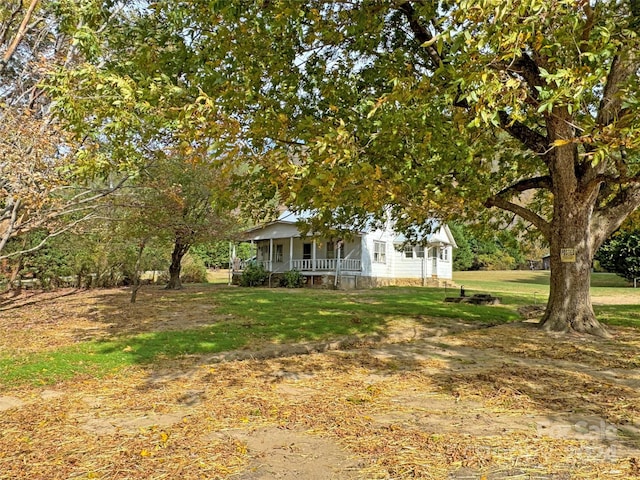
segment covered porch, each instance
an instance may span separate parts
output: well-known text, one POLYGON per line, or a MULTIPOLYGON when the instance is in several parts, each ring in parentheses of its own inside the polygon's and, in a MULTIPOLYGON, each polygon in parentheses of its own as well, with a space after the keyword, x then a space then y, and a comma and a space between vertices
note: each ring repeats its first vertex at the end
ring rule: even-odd
MULTIPOLYGON (((297 237, 290 237, 286 238, 270 238, 266 239, 254 238, 248 240, 255 247, 255 256, 252 261, 263 266, 266 271, 273 274, 295 270, 300 272, 304 275, 327 274, 360 274, 362 270, 362 264, 360 238, 356 238, 349 242, 321 239, 312 239, 297 237)), ((244 268, 244 262, 235 260, 235 251, 232 255, 232 265, 233 273, 241 273, 244 268)))

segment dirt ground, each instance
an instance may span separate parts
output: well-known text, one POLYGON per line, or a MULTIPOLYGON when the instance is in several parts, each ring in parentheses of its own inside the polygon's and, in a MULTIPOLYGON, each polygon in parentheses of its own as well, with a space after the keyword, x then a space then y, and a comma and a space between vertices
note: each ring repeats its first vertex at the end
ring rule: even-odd
MULTIPOLYGON (((547 335, 528 322, 477 329, 460 321, 420 317, 393 320, 386 338, 335 341, 330 344, 268 345, 261 349, 162 361, 150 366, 137 365, 98 380, 89 375, 52 386, 6 386, 0 393, 0 479, 7 479, 323 479, 640 479, 640 331, 612 327, 613 340, 547 335)), ((191 328, 207 325, 216 319, 215 305, 205 298, 180 310, 180 295, 194 291, 170 292, 149 288, 141 292, 137 305, 129 306, 127 290, 70 291, 0 300, 0 351, 27 354, 114 335, 191 328)))

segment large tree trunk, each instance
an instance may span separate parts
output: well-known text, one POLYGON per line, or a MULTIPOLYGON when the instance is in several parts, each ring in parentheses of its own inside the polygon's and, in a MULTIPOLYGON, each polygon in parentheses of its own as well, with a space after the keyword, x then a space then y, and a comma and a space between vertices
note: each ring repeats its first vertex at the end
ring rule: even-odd
MULTIPOLYGON (((590 292, 591 267, 593 255, 588 247, 587 238, 573 242, 580 237, 587 237, 589 232, 574 225, 566 225, 566 231, 552 240, 551 249, 551 269, 550 292, 548 303, 541 324, 545 330, 561 332, 573 332, 586 333, 602 337, 610 337, 609 333, 597 320, 592 306, 590 292), (575 251, 575 259, 571 256, 575 251)), ((561 223, 570 224, 574 222, 567 221, 561 223)))
POLYGON ((171 258, 171 263, 169 269, 169 273, 170 277, 165 289, 181 289, 182 287, 180 276, 181 270, 181 263, 182 259, 189 249, 191 245, 183 243, 180 239, 176 238, 171 258))
MULTIPOLYGON (((551 274, 549 299, 541 324, 547 331, 586 333, 603 337, 610 337, 609 333, 597 320, 592 306, 590 294, 590 282, 593 257, 599 244, 592 237, 592 223, 595 204, 598 196, 598 186, 584 184, 576 175, 574 166, 577 152, 573 146, 556 149, 555 157, 550 166, 553 180, 554 208, 548 237, 550 244, 550 262, 551 274)), ((572 132, 564 132, 561 138, 571 138, 572 132)))

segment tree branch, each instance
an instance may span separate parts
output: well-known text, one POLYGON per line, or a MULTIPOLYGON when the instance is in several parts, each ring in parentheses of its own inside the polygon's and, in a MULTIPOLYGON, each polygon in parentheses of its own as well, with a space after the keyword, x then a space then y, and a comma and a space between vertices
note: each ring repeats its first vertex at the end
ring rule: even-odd
POLYGON ((549 143, 548 138, 517 121, 513 121, 505 111, 498 112, 500 121, 501 128, 511 135, 514 138, 520 141, 527 148, 543 158, 546 163, 546 156, 549 151, 549 143))
POLYGON ((595 15, 593 10, 588 2, 584 2, 583 10, 586 17, 586 21, 582 31, 581 40, 581 52, 582 50, 582 44, 587 44, 595 23, 595 15))
POLYGON ((0 252, 4 249, 14 229, 17 219, 18 212, 20 209, 21 203, 19 198, 14 202, 6 202, 9 204, 6 208, 8 214, 9 205, 11 206, 11 213, 10 218, 5 220, 8 224, 0 240, 0 252))
MULTIPOLYGON (((65 216, 96 209, 95 202, 111 194, 121 188, 130 177, 126 176, 114 186, 97 192, 91 190, 78 193, 61 205, 55 206, 48 211, 41 211, 25 221, 24 222, 18 218, 19 211, 24 208, 24 204, 19 200, 16 201, 11 211, 11 218, 7 220, 7 215, 8 211, 5 211, 4 220, 2 223, 2 233, 0 239, 0 253, 4 248, 8 240, 20 234, 24 234, 47 225, 59 218, 65 216)), ((76 220, 71 223, 69 228, 65 226, 61 231, 66 231, 81 222, 76 220)), ((93 218, 91 213, 84 216, 83 219, 93 218)), ((0 256, 0 259, 15 255, 13 253, 5 256, 0 256)), ((45 244, 43 243, 37 248, 40 248, 45 244)))
POLYGON ((0 260, 1 260, 24 254, 31 253, 38 250, 43 247, 50 240, 68 231, 72 228, 80 223, 88 220, 93 218, 93 212, 92 212, 79 219, 76 220, 66 225, 61 229, 49 234, 39 243, 35 246, 31 248, 14 252, 4 255, 0 255, 0 260))
POLYGON ((606 126, 614 122, 621 116, 623 95, 621 95, 621 90, 624 86, 625 81, 635 75, 640 66, 640 62, 637 55, 630 53, 629 54, 621 53, 614 57, 610 68, 599 109, 597 117, 597 124, 601 126, 606 126))
POLYGON ((548 241, 551 235, 550 223, 539 215, 523 206, 507 200, 499 195, 495 195, 485 201, 485 206, 489 208, 494 206, 516 214, 525 220, 535 225, 548 241))
POLYGON ((597 208, 592 215, 591 238, 592 247, 594 252, 614 231, 618 229, 623 222, 636 208, 640 207, 640 177, 632 185, 620 190, 609 202, 597 208))
POLYGON ((0 74, 5 70, 6 66, 13 55, 18 46, 24 37, 27 31, 27 27, 31 17, 39 1, 40 0, 32 0, 30 5, 21 24, 15 37, 12 42, 7 49, 2 59, 0 59, 0 74))
MULTIPOLYGON (((409 24, 409 26, 413 34, 420 45, 424 45, 425 43, 432 42, 434 38, 430 31, 422 24, 411 2, 410 1, 406 1, 399 6, 399 10, 403 13, 409 24)), ((434 45, 428 45, 424 47, 431 61, 434 68, 439 67, 443 62, 443 58, 433 46, 434 45)))
POLYGON ((551 177, 547 175, 548 176, 543 176, 523 179, 497 193, 496 196, 500 196, 504 198, 510 195, 523 192, 534 189, 540 189, 551 190, 552 186, 552 181, 551 177))
POLYGON ((511 63, 501 62, 494 64, 498 69, 507 72, 516 74, 523 78, 529 86, 530 94, 531 98, 536 99, 538 98, 538 91, 536 87, 544 86, 544 82, 540 75, 540 71, 536 62, 525 52, 520 51, 520 57, 514 59, 511 63))

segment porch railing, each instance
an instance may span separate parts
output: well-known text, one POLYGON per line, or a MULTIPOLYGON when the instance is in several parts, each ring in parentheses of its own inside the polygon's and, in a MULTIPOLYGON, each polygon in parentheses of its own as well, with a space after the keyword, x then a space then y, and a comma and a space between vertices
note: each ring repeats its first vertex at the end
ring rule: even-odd
MULTIPOLYGON (((338 267, 338 259, 314 259, 294 259, 292 262, 292 269, 303 271, 335 271, 338 267)), ((361 260, 357 259, 339 259, 340 264, 339 267, 340 271, 361 271, 361 260)))
MULTIPOLYGON (((302 272, 317 271, 336 271, 338 259, 305 259, 293 259, 289 269, 288 262, 280 263, 265 261, 257 261, 257 263, 263 266, 267 271, 271 272, 276 268, 286 270, 297 270, 302 272)), ((340 263, 339 270, 343 272, 346 271, 361 271, 362 265, 360 259, 339 259, 340 263)), ((247 264, 244 262, 238 262, 232 266, 234 271, 242 271, 247 264)))

